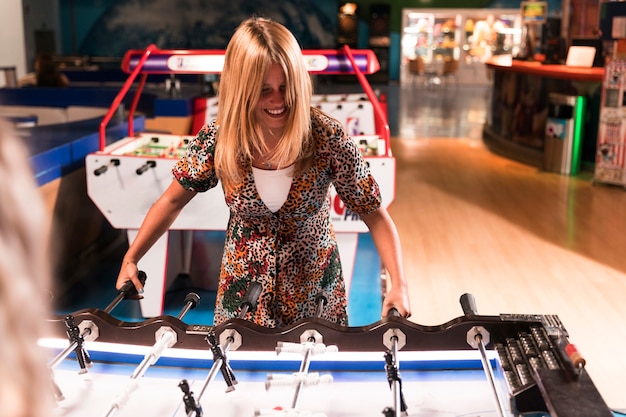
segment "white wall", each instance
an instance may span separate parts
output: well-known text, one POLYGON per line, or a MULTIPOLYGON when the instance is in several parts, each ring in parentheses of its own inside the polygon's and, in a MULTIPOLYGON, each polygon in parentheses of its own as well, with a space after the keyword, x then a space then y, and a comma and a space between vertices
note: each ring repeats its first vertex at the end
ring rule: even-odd
MULTIPOLYGON (((24 35, 22 0, 3 0, 0 4, 0 67, 15 67, 17 72, 18 79, 26 73, 26 59, 24 35)), ((0 87, 4 87, 5 83, 4 73, 0 72, 0 87)))

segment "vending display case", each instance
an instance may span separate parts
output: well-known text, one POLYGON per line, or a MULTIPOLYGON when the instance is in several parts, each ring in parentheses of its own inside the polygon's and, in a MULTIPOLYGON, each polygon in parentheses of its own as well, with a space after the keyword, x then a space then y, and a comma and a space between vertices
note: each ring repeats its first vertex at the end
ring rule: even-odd
POLYGON ((419 58, 430 68, 429 72, 437 72, 445 61, 458 61, 457 79, 459 83, 477 85, 490 83, 484 64, 488 59, 495 55, 516 53, 521 41, 521 17, 519 9, 413 9, 407 8, 403 10, 402 37, 402 60, 403 67, 402 76, 408 78, 410 74, 408 64, 411 59, 419 58))

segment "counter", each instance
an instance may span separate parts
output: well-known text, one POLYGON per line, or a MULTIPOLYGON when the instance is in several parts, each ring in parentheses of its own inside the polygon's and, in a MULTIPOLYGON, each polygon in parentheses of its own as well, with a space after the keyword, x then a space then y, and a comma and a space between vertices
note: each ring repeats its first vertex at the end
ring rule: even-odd
POLYGON ((595 154, 602 81, 604 76, 604 68, 575 67, 514 60, 506 56, 497 56, 485 63, 493 82, 487 120, 483 130, 483 139, 486 146, 494 152, 504 156, 524 163, 542 168, 544 164, 544 147, 546 124, 548 117, 548 96, 553 93, 586 97, 586 109, 584 115, 581 150, 583 164, 595 162, 595 154))

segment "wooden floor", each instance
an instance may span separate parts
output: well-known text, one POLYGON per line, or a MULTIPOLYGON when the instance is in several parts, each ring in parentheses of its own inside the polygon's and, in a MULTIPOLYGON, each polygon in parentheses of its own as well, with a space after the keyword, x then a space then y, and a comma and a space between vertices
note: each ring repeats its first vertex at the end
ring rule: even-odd
POLYGON ((413 314, 410 320, 423 325, 441 324, 463 314, 458 297, 467 292, 474 294, 479 314, 522 313, 558 314, 570 334, 570 340, 586 358, 588 371, 609 406, 614 409, 626 409, 626 360, 622 356, 626 349, 626 192, 623 188, 592 183, 590 173, 569 177, 547 172, 495 155, 483 146, 478 127, 484 119, 485 95, 468 92, 464 99, 462 92, 429 92, 403 89, 400 93, 397 133, 392 139, 392 149, 397 161, 396 197, 389 210, 400 231, 407 274, 409 278, 413 314))

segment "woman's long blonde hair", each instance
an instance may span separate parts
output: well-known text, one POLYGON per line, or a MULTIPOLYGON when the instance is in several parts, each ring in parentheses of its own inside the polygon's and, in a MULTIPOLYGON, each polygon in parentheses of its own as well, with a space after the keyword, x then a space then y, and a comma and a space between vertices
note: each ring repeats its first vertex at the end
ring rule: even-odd
POLYGON ((272 64, 278 64, 284 72, 286 81, 285 103, 289 111, 288 121, 269 162, 280 167, 285 167, 295 163, 295 173, 299 172, 307 165, 312 154, 312 144, 310 139, 311 121, 310 115, 311 109, 312 85, 310 76, 306 68, 299 44, 291 32, 281 24, 268 19, 255 17, 246 20, 238 27, 230 41, 225 54, 225 61, 220 81, 217 120, 219 127, 215 155, 215 168, 225 190, 231 193, 241 182, 245 170, 249 168, 254 151, 264 154, 267 150, 260 127, 255 115, 255 107, 260 98, 264 79, 272 64))
POLYGON ((0 416, 15 417, 40 417, 53 415, 52 384, 44 352, 37 344, 38 338, 44 336, 44 327, 48 314, 51 274, 48 251, 49 233, 42 197, 37 187, 25 147, 6 123, 0 119, 0 176, 3 180, 0 189, 0 333, 2 337, 0 351, 0 416))

